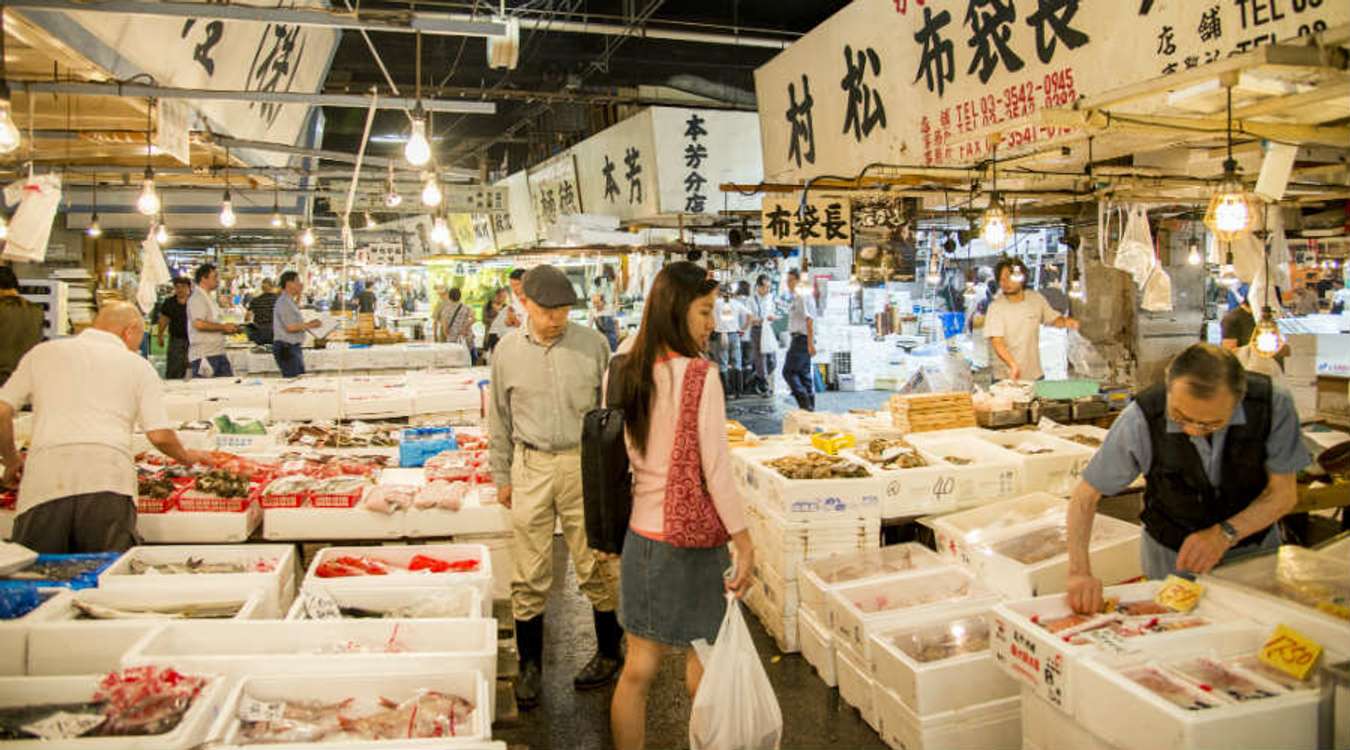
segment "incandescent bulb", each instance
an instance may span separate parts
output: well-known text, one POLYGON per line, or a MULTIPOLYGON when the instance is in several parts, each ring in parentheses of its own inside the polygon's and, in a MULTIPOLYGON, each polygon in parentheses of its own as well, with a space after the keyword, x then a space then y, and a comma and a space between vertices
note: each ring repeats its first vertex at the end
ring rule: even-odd
POLYGON ((147 216, 153 216, 159 213, 161 205, 156 189, 152 172, 147 168, 146 176, 143 181, 142 190, 137 200, 137 208, 140 213, 147 216))
POLYGON ((102 235, 102 231, 97 212, 94 212, 91 217, 91 221, 86 230, 87 235, 92 238, 97 238, 102 235))
POLYGON ((415 115, 411 125, 411 131, 405 146, 405 158, 412 166, 419 167, 425 164, 430 160, 431 152, 431 147, 427 137, 426 130, 427 124, 424 116, 415 115))
POLYGON ((1003 211, 996 205, 992 205, 983 215, 981 237, 991 249, 1000 249, 1005 246, 1010 234, 1010 229, 1003 211))
POLYGON ((230 192, 226 189, 223 199, 219 219, 221 225, 226 228, 231 228, 236 224, 237 218, 232 206, 232 202, 230 192))
POLYGON ((0 101, 0 154, 9 153, 17 149, 21 141, 20 132, 14 123, 10 114, 10 101, 0 101))
POLYGON ((447 225, 444 219, 438 216, 434 220, 430 236, 433 242, 439 245, 448 246, 450 242, 450 233, 447 225))
POLYGON ((1247 203, 1239 194, 1228 193, 1221 196, 1214 209, 1215 225, 1219 232, 1236 233, 1241 232, 1248 227, 1250 219, 1247 203))
POLYGON ((315 236, 312 227, 306 226, 302 232, 300 239, 303 246, 308 247, 312 247, 315 242, 315 236))
POLYGON ((1201 264, 1202 258, 1197 244, 1193 242, 1190 245, 1187 261, 1189 265, 1195 266, 1201 264))
POLYGON ((366 229, 373 229, 377 227, 377 224, 373 217, 369 212, 365 212, 365 225, 366 229))
POLYGON ((434 207, 439 205, 443 198, 442 193, 435 179, 429 177, 424 186, 421 196, 422 204, 428 207, 434 207))
POLYGON ((1273 309, 1266 305, 1262 310, 1262 319, 1256 328, 1253 338, 1253 347, 1258 355, 1265 357, 1274 357, 1280 350, 1284 343, 1277 324, 1273 318, 1273 309))
POLYGON ((168 242, 169 237, 166 226, 163 222, 162 216, 156 228, 155 236, 156 242, 161 245, 162 245, 168 242))
POLYGON ((280 228, 284 223, 282 215, 278 211, 274 211, 271 218, 270 223, 272 227, 276 228, 280 228))
POLYGON ((387 208, 395 208, 401 205, 403 198, 393 187, 392 183, 391 183, 387 192, 384 201, 387 208))

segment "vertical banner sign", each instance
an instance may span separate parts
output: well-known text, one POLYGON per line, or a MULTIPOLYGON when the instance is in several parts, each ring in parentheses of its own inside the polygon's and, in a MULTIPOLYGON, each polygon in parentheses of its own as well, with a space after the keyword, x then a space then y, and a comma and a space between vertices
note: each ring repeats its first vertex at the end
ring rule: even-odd
POLYGON ((461 253, 469 255, 481 255, 492 254, 494 250, 491 216, 484 214, 451 214, 449 218, 449 224, 461 253))
POLYGON ((176 99, 162 100, 157 101, 157 126, 154 137, 154 145, 162 152, 171 156, 184 165, 190 165, 190 150, 189 139, 191 112, 185 101, 176 99))
POLYGON ((762 194, 721 193, 719 186, 725 183, 757 184, 762 180, 763 172, 758 117, 755 113, 663 107, 650 109, 655 143, 660 144, 656 157, 659 192, 659 211, 663 213, 716 214, 723 210, 734 211, 757 210, 761 207, 762 194))
POLYGON ((570 150, 575 154, 585 208, 590 213, 613 217, 623 220, 656 215, 658 211, 658 191, 657 158, 653 130, 653 110, 647 109, 577 144, 570 150))
POLYGON ((763 231, 763 244, 767 246, 796 245, 850 245, 852 240, 850 203, 847 196, 809 193, 806 203, 802 204, 800 192, 792 195, 774 194, 766 195, 762 200, 761 215, 763 231))
POLYGON ((547 235, 552 228, 560 223, 562 217, 581 213, 582 207, 580 191, 578 186, 576 165, 572 153, 566 152, 528 170, 528 184, 538 230, 541 236, 547 235))
POLYGON ((501 250, 530 245, 539 239, 536 226, 532 201, 526 171, 518 171, 499 181, 495 186, 507 188, 507 212, 491 214, 491 218, 496 247, 501 250))
POLYGON ((801 181, 820 174, 856 174, 869 163, 969 164, 988 158, 988 135, 1001 134, 1000 156, 1047 146, 1075 131, 1040 124, 1040 111, 1071 106, 1077 100, 1204 65, 1269 44, 1295 42, 1300 37, 1350 22, 1350 2, 1324 0, 855 0, 755 72, 766 180, 801 181))

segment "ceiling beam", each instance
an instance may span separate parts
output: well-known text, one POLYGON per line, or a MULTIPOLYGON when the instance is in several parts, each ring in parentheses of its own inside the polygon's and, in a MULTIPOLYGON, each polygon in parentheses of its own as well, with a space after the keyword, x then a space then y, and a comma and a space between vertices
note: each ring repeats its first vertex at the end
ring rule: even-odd
MULTIPOLYGON (((357 163, 357 154, 336 151, 306 148, 262 141, 248 140, 213 134, 210 140, 217 145, 230 148, 279 153, 346 163, 357 163)), ((475 179, 479 176, 477 170, 444 166, 434 169, 440 178, 475 179)), ((367 156, 362 160, 371 167, 394 167, 398 169, 410 169, 405 162, 401 160, 367 156)))

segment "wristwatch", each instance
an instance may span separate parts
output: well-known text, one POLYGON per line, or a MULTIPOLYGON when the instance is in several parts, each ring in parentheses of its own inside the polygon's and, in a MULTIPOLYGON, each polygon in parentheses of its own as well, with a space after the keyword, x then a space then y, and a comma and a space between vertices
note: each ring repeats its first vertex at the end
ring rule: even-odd
POLYGON ((1218 526, 1231 547, 1237 543, 1240 539, 1240 535, 1234 526, 1226 520, 1220 522, 1218 526))

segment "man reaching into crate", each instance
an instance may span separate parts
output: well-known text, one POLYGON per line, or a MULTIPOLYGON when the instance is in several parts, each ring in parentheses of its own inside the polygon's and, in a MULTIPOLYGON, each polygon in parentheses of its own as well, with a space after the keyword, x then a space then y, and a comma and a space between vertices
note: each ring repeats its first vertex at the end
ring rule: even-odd
POLYGON ((1279 547, 1279 536, 1273 525, 1297 503, 1296 473, 1312 461, 1303 443, 1292 395, 1263 375, 1247 372, 1233 353, 1210 344, 1196 343, 1177 355, 1168 367, 1165 383, 1146 389, 1121 413, 1071 496, 1068 514, 1069 577, 1067 583, 1069 603, 1079 613, 1097 613, 1103 605, 1102 582, 1092 576, 1089 553, 1093 520, 1100 497, 1122 492, 1141 474, 1146 477, 1140 566, 1151 580, 1175 574, 1189 578, 1247 554, 1279 547))

